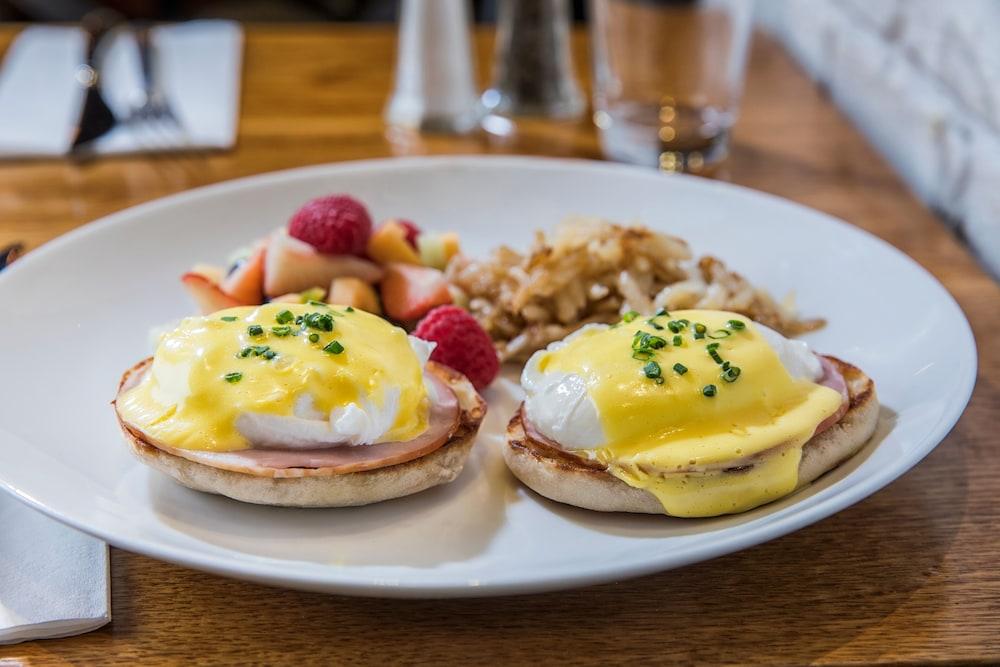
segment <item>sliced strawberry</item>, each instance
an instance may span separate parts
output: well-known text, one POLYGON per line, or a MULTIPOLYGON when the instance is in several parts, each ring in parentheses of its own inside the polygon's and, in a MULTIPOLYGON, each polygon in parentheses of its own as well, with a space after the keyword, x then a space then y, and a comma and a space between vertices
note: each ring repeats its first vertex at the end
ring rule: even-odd
POLYGON ((242 305, 252 305, 241 301, 223 292, 219 285, 201 273, 187 272, 180 279, 188 290, 202 314, 209 314, 224 309, 242 305))
POLYGON ((447 280, 441 271, 430 268, 397 263, 387 265, 381 287, 382 300, 385 311, 391 318, 402 321, 413 320, 421 317, 436 306, 453 303, 447 280))
POLYGON ((382 276, 382 269, 370 261, 351 255, 328 255, 320 253, 310 244, 289 236, 284 230, 280 230, 270 237, 264 261, 264 293, 269 296, 298 292, 321 285, 327 285, 335 278, 343 276, 356 277, 370 283, 378 282, 382 276))
POLYGON ((263 290, 264 268, 266 249, 266 244, 258 243, 247 259, 240 264, 222 281, 221 289, 228 294, 239 300, 248 304, 260 304, 263 300, 263 290))
POLYGON ((197 274, 202 276, 214 283, 221 284, 225 277, 225 270, 221 267, 213 265, 199 263, 193 266, 188 273, 197 274))

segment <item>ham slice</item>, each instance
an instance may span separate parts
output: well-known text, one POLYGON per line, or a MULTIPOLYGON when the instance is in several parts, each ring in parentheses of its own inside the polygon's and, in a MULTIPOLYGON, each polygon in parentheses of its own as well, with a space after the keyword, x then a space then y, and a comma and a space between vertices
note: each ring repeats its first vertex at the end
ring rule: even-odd
MULTIPOLYGON (((425 379, 434 385, 434 391, 429 392, 432 401, 428 417, 428 427, 424 433, 409 441, 350 446, 340 446, 317 449, 284 450, 274 449, 250 449, 227 452, 215 452, 172 448, 154 440, 129 425, 129 430, 144 442, 171 454, 205 465, 235 472, 278 478, 350 473, 381 468, 407 462, 429 454, 446 444, 459 428, 462 414, 457 396, 447 383, 433 372, 426 371, 425 379)), ((143 373, 138 372, 139 377, 123 383, 123 391, 136 383, 143 373)))
POLYGON ((827 357, 817 354, 823 369, 823 375, 817 383, 839 392, 843 398, 841 404, 836 412, 828 417, 819 424, 814 432, 814 437, 837 423, 846 413, 850 406, 850 400, 846 380, 836 366, 827 357))

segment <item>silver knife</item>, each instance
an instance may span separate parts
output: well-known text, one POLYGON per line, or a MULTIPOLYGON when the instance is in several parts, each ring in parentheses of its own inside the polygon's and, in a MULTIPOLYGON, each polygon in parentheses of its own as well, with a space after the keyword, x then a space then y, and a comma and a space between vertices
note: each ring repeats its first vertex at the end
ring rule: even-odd
POLYGON ((93 141, 109 132, 116 125, 116 119, 103 97, 101 92, 100 69, 97 56, 101 42, 120 19, 119 14, 103 10, 94 10, 83 17, 82 24, 88 35, 88 39, 85 60, 77 69, 75 76, 78 84, 86 90, 80 117, 70 151, 76 153, 86 150, 93 141))

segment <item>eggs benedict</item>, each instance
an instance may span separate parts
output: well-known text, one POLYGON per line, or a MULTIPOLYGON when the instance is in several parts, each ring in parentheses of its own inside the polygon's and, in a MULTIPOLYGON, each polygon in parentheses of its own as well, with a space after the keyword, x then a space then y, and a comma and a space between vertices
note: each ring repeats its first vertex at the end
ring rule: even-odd
POLYGON ((452 480, 461 472, 485 412, 485 404, 464 375, 429 360, 434 344, 413 337, 379 317, 354 308, 312 302, 308 304, 276 303, 227 309, 205 316, 188 318, 161 337, 154 356, 139 363, 123 375, 114 407, 126 440, 140 460, 169 475, 185 486, 259 504, 320 507, 360 505, 411 494, 452 480))
POLYGON ((873 382, 859 369, 835 358, 815 355, 804 342, 789 340, 767 327, 730 312, 702 310, 660 311, 651 317, 628 312, 618 324, 588 326, 532 355, 521 376, 526 398, 509 424, 505 460, 514 474, 536 492, 554 500, 594 510, 663 514, 681 517, 706 517, 745 511, 786 496, 853 455, 873 434, 879 409, 873 382))

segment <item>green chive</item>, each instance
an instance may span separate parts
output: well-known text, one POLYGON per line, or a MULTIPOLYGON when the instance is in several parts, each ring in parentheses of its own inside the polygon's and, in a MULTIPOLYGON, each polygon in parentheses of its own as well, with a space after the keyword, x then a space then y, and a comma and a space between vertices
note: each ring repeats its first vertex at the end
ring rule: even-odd
POLYGON ((334 340, 324 347, 323 350, 329 353, 337 355, 342 353, 344 350, 344 348, 338 341, 334 340))
POLYGON ((304 316, 302 323, 305 327, 328 332, 333 330, 334 323, 332 316, 328 313, 320 313, 309 313, 304 316))
POLYGON ((665 316, 669 316, 669 312, 664 308, 660 308, 655 314, 656 317, 665 316))
POLYGON ((232 322, 238 320, 239 318, 235 316, 225 316, 221 317, 221 321, 232 322))
POLYGON ((710 352, 717 349, 720 345, 720 343, 710 343, 706 345, 706 350, 710 352))
POLYGON ((682 336, 678 335, 674 335, 672 340, 673 346, 678 347, 682 346, 683 341, 682 336))
POLYGON ((677 320, 677 322, 684 327, 687 327, 690 323, 690 321, 686 319, 681 319, 677 320))
POLYGON ((287 324, 293 321, 295 317, 291 311, 287 310, 283 310, 278 313, 275 318, 277 323, 281 325, 287 324))
POLYGON ((650 361, 643 367, 643 371, 646 377, 650 379, 655 379, 661 377, 661 368, 656 361, 650 361))
POLYGON ((639 315, 638 311, 630 310, 623 314, 622 319, 625 323, 630 323, 636 319, 639 315))
POLYGON ((275 326, 271 328, 272 333, 279 337, 284 337, 289 335, 293 332, 290 326, 275 326))
POLYGON ((743 321, 732 319, 727 322, 728 326, 734 330, 741 330, 745 329, 746 325, 743 321))
POLYGON ((278 354, 274 351, 269 349, 260 356, 262 356, 267 360, 271 360, 275 358, 278 354))
POLYGON ((355 309, 351 306, 347 306, 345 309, 346 312, 350 313, 354 312, 355 309))
POLYGON ((256 325, 250 325, 247 329, 247 333, 252 337, 256 337, 260 336, 264 334, 264 330, 262 326, 254 324, 256 325))
POLYGON ((670 321, 667 325, 671 332, 676 334, 680 332, 683 328, 675 321, 670 321))
POLYGON ((711 357, 716 363, 722 365, 723 361, 721 357, 716 350, 712 350, 708 353, 711 357))
POLYGON ((663 326, 657 323, 651 318, 645 321, 650 325, 650 326, 656 330, 663 330, 664 328, 663 326))
POLYGON ((251 353, 251 348, 247 347, 244 347, 238 354, 237 352, 237 357, 241 358, 245 358, 249 356, 251 353))
POLYGON ((717 394, 717 389, 715 385, 711 384, 705 386, 702 390, 703 395, 707 397, 713 397, 717 394))
POLYGON ((318 342, 320 338, 319 334, 315 333, 311 333, 308 337, 308 340, 312 343, 316 343, 318 342))
POLYGON ((722 365, 722 370, 728 370, 731 366, 730 362, 729 361, 725 361, 722 365))
POLYGON ((727 330, 723 329, 719 329, 712 333, 713 334, 708 334, 708 337, 714 339, 718 340, 719 339, 723 339, 730 336, 731 332, 727 330))
POLYGON ((683 375, 688 372, 688 368, 681 363, 677 363, 673 365, 673 370, 680 375, 683 375))
POLYGON ((229 383, 236 383, 240 381, 243 376, 241 372, 231 372, 224 375, 225 381, 229 383))
POLYGON ((702 334, 706 333, 707 329, 707 328, 704 324, 700 323, 695 323, 694 325, 694 329, 696 333, 700 333, 702 334))
POLYGON ((650 359, 654 356, 654 352, 647 350, 637 350, 632 353, 632 358, 638 360, 642 361, 646 361, 650 359))
POLYGON ((705 334, 703 333, 697 332, 693 334, 693 338, 697 340, 703 339, 705 338, 705 334))
POLYGON ((741 370, 739 367, 732 366, 724 371, 719 375, 723 380, 730 383, 735 382, 738 377, 740 376, 741 370))
POLYGON ((322 307, 329 307, 329 305, 324 302, 313 299, 311 299, 306 302, 310 305, 322 307))

